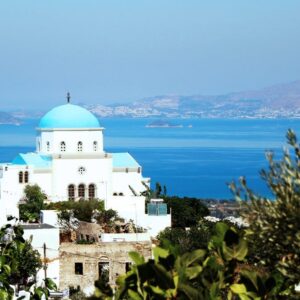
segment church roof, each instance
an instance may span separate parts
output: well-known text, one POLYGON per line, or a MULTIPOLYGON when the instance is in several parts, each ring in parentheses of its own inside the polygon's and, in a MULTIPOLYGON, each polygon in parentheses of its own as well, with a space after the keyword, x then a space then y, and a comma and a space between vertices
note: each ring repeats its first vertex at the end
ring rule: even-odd
POLYGON ((86 109, 82 107, 68 103, 68 104, 58 106, 54 108, 44 115, 40 121, 39 128, 43 129, 64 128, 70 129, 71 128, 101 128, 98 119, 90 112, 86 109))
POLYGON ((19 165, 28 165, 33 166, 39 168, 47 168, 51 166, 52 158, 48 156, 40 155, 36 153, 27 153, 25 154, 21 153, 16 156, 12 162, 12 164, 19 165))
POLYGON ((112 153, 113 161, 113 167, 118 168, 128 167, 129 168, 136 168, 140 167, 140 166, 136 160, 127 152, 125 153, 112 153))
MULTIPOLYGON (((42 155, 40 155, 36 153, 25 153, 27 154, 20 153, 13 159, 12 164, 17 165, 24 165, 33 166, 37 168, 46 168, 51 167, 52 159, 50 156, 42 155)), ((116 168, 136 168, 141 167, 137 161, 127 152, 123 153, 112 153, 113 167, 116 168)))

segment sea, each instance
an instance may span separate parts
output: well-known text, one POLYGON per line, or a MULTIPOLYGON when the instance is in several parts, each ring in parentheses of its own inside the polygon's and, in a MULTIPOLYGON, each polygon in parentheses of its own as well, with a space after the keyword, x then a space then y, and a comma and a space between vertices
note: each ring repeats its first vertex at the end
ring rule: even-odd
MULTIPOLYGON (((228 187, 229 182, 237 181, 241 176, 245 177, 250 188, 262 196, 272 196, 265 183, 260 177, 260 170, 269 168, 264 154, 270 150, 274 151, 276 160, 281 158, 283 149, 286 145, 286 131, 291 128, 300 134, 300 120, 294 119, 287 120, 273 119, 229 119, 177 119, 167 120, 172 124, 182 125, 178 127, 161 128, 155 127, 146 127, 154 121, 154 119, 126 118, 104 118, 99 120, 104 129, 104 143, 106 152, 129 152, 139 162, 142 167, 144 177, 150 177, 153 188, 156 182, 166 186, 168 195, 194 197, 204 199, 233 199, 233 195, 228 187)), ((18 126, 12 125, 0 125, 0 162, 9 162, 19 153, 35 151, 35 139, 38 120, 28 120, 23 124, 18 126)))

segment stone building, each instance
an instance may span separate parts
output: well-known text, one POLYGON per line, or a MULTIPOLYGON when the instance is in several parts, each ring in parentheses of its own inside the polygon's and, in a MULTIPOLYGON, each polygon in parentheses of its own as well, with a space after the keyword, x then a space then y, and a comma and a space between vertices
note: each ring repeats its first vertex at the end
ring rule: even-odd
POLYGON ((76 288, 79 286, 81 290, 87 294, 91 294, 94 289, 94 282, 100 278, 106 275, 109 283, 113 286, 118 276, 125 273, 130 267, 131 263, 132 263, 128 253, 131 251, 137 252, 144 256, 146 260, 151 258, 152 247, 151 240, 138 242, 101 242, 93 244, 88 244, 62 243, 60 246, 60 283, 59 285, 61 290, 67 289, 71 287, 76 288))
POLYGON ((80 220, 78 228, 76 230, 76 240, 79 241, 95 242, 99 242, 101 233, 104 232, 102 226, 96 223, 93 223, 81 221, 80 220))

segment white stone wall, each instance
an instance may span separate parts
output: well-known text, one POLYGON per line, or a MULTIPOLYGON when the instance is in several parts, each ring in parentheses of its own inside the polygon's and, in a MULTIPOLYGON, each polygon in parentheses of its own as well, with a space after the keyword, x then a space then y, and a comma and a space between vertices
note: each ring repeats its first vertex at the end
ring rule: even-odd
POLYGON ((19 172, 22 171, 24 172, 27 171, 29 172, 29 181, 31 172, 32 174, 32 169, 25 166, 14 166, 7 164, 9 165, 2 165, 1 168, 3 168, 2 174, 2 178, 0 178, 0 208, 1 212, 0 217, 0 226, 4 225, 6 222, 6 216, 11 215, 18 218, 19 217, 18 204, 19 200, 24 196, 24 189, 26 185, 25 183, 19 183, 19 172))
POLYGON ((58 212, 59 211, 53 210, 41 210, 40 215, 40 219, 41 223, 45 223, 55 227, 59 227, 58 212))
POLYGON ((168 227, 171 227, 171 214, 169 214, 167 215, 152 216, 146 215, 140 219, 140 225, 146 229, 153 238, 157 237, 158 233, 168 227))

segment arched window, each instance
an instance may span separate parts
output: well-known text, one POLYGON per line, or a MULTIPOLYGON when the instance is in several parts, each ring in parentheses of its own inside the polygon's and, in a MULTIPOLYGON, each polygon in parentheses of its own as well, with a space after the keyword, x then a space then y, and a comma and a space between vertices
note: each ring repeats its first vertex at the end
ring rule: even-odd
POLYGON ((71 200, 75 200, 75 186, 72 184, 71 183, 68 187, 68 199, 71 200))
POLYGON ((47 148, 47 152, 51 151, 50 150, 50 142, 48 140, 46 144, 47 148))
POLYGON ((21 170, 18 175, 19 175, 19 183, 23 183, 23 173, 21 170))
POLYGON ((95 186, 94 184, 90 184, 88 188, 88 193, 90 201, 91 199, 95 199, 95 186))
POLYGON ((27 183, 28 183, 29 179, 29 172, 27 171, 25 171, 24 176, 24 182, 27 183))
POLYGON ((60 144, 60 148, 61 152, 65 152, 66 150, 66 146, 65 142, 61 142, 60 144))
POLYGON ((80 142, 78 142, 78 152, 82 152, 83 148, 83 144, 80 140, 80 142))
POLYGON ((78 187, 78 197, 84 199, 85 199, 85 186, 84 184, 80 184, 78 187))
POLYGON ((98 145, 97 141, 94 141, 93 144, 93 149, 95 153, 98 149, 98 145))

